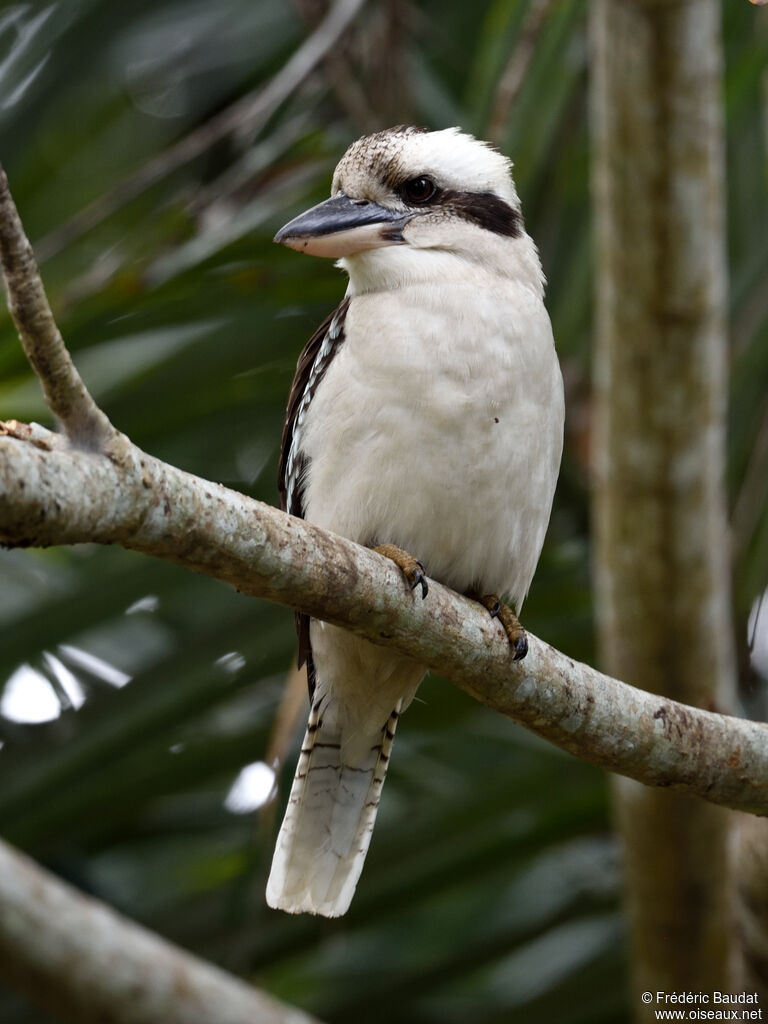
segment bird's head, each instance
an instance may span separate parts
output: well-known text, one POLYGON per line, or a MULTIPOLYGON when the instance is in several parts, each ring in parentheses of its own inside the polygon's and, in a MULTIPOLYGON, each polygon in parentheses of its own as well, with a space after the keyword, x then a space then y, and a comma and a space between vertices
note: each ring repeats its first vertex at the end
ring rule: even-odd
POLYGON ((288 222, 275 236, 275 241, 313 255, 337 258, 350 275, 353 291, 365 291, 428 278, 477 263, 506 274, 518 262, 540 285, 541 277, 535 249, 525 232, 519 202, 511 174, 511 162, 491 146, 455 128, 433 132, 410 127, 398 127, 358 139, 347 151, 335 169, 330 198, 288 222))

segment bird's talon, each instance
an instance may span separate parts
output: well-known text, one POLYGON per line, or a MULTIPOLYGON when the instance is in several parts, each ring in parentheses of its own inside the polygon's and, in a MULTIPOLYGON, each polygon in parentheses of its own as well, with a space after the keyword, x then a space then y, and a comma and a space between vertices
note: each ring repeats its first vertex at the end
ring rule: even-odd
POLYGON ((513 661, 519 661, 524 659, 528 651, 528 645, 526 633, 522 632, 512 644, 513 654, 513 661))
POLYGON ((422 600, 425 599, 428 593, 428 583, 423 562, 415 558, 415 564, 417 568, 412 572, 412 579, 406 572, 406 577, 409 581, 412 590, 416 589, 420 584, 422 591, 422 600))
POLYGON ((477 592, 472 591, 467 595, 479 602, 489 613, 492 618, 498 618, 508 638, 514 662, 524 659, 528 651, 527 636, 517 617, 510 607, 502 602, 497 595, 493 594, 480 596, 477 592))
POLYGON ((395 562, 402 572, 411 590, 421 586, 421 592, 422 600, 426 598, 428 591, 428 581, 423 563, 398 547, 390 544, 377 545, 373 550, 395 562))

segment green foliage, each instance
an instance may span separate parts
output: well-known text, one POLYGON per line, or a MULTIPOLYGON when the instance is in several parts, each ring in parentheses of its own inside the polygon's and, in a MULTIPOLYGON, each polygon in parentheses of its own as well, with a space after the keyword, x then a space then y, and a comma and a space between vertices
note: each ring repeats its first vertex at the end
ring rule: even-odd
MULTIPOLYGON (((62 712, 50 721, 30 725, 0 714, 1 833, 66 877, 162 933, 330 1022, 502 1022, 517 1010, 529 1022, 617 1022, 626 1019, 618 866, 602 774, 533 739, 437 679, 429 679, 400 728, 372 849, 350 914, 339 922, 282 916, 266 909, 262 896, 277 820, 274 806, 257 817, 228 812, 223 801, 242 766, 264 759, 294 644, 291 614, 174 567, 119 550, 82 547, 44 552, 0 552, 0 694, 23 689, 42 712, 55 692, 62 712), (131 681, 116 687, 115 668, 131 681)), ((0 152, 28 232, 44 256, 43 274, 64 336, 90 389, 116 425, 153 455, 275 503, 275 476, 283 410, 297 354, 314 327, 341 297, 345 282, 330 265, 275 248, 270 240, 278 226, 326 193, 335 159, 362 129, 326 74, 315 74, 255 134, 246 127, 155 182, 55 251, 51 232, 241 96, 269 81, 307 33, 292 6, 278 0, 115 4, 60 1, 44 8, 21 4, 0 9, 0 152)), ((587 51, 584 1, 552 5, 502 143, 514 159, 529 230, 538 242, 550 284, 548 299, 567 383, 569 410, 567 452, 548 542, 524 615, 529 628, 574 656, 592 660, 587 477, 591 279, 586 109, 587 51)), ((768 575, 768 529, 764 486, 768 446, 768 248, 761 96, 766 20, 747 4, 730 4, 725 19, 734 349, 730 480, 737 516, 736 606, 742 622, 768 575)), ((518 0, 483 0, 478 4, 392 1, 365 12, 350 50, 347 89, 386 66, 392 50, 372 44, 390 19, 398 26, 409 116, 436 129, 455 123, 483 136, 500 72, 521 35, 527 4, 518 0)), ((5 313, 0 319, 0 417, 51 421, 5 313)), ((0 1020, 12 1024, 43 1020, 38 1011, 0 992, 0 1020)), ((292 767, 292 754, 281 778, 279 811, 292 767)))

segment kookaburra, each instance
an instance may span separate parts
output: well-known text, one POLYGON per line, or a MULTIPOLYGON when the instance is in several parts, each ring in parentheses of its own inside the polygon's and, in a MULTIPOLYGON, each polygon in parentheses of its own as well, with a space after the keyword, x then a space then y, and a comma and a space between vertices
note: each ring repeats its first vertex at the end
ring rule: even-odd
MULTIPOLYGON (((350 280, 345 298, 309 341, 301 355, 288 402, 279 472, 282 503, 286 511, 394 558, 411 585, 427 596, 427 575, 482 602, 509 635, 512 659, 525 656, 526 637, 511 609, 498 600, 503 593, 518 610, 529 588, 547 528, 562 449, 564 410, 562 381, 543 295, 543 276, 536 248, 525 230, 508 158, 456 128, 434 132, 401 126, 362 138, 350 147, 334 171, 331 197, 288 223, 274 240, 303 252, 337 259, 350 280)), ((410 704, 426 670, 410 659, 341 629, 298 615, 299 659, 307 662, 311 704, 308 726, 266 889, 269 905, 283 910, 337 916, 347 911, 367 852, 399 714, 410 704)))

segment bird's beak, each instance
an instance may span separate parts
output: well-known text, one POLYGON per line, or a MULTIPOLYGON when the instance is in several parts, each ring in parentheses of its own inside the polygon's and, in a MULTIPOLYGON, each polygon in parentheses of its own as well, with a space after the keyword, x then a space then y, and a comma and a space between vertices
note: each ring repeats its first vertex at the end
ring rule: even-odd
POLYGON ((401 229, 413 215, 387 209, 369 200, 351 198, 341 193, 301 214, 282 227, 274 237, 274 241, 302 252, 325 257, 338 258, 380 247, 403 243, 401 229))

